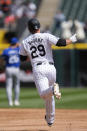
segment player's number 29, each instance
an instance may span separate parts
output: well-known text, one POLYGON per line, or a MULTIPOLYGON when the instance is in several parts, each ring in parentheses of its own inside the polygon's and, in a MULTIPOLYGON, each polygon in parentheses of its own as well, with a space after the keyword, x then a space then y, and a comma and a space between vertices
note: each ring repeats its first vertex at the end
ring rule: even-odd
POLYGON ((40 55, 41 56, 45 56, 46 53, 43 45, 38 45, 37 47, 33 46, 30 48, 31 52, 32 59, 33 59, 39 56, 40 55), (37 52, 38 50, 39 54, 38 56, 37 52))

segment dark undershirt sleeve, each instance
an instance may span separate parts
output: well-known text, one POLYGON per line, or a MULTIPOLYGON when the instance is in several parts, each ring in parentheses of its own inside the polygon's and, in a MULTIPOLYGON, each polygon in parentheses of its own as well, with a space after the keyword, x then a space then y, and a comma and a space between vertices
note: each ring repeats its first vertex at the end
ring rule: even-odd
POLYGON ((61 39, 58 40, 56 46, 66 46, 66 40, 61 38, 61 39))

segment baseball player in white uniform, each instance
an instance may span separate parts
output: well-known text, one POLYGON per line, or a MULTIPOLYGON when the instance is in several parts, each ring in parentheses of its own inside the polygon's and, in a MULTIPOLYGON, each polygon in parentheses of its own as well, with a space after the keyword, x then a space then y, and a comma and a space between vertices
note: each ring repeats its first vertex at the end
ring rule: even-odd
POLYGON ((63 39, 59 38, 56 37, 50 34, 46 33, 40 33, 40 22, 35 18, 28 20, 28 30, 30 31, 31 35, 30 35, 25 39, 23 41, 21 45, 20 44, 20 49, 19 51, 20 55, 20 59, 23 61, 27 59, 27 55, 30 58, 32 66, 34 79, 36 86, 36 87, 41 98, 43 98, 45 102, 46 112, 45 119, 48 125, 50 126, 54 123, 55 113, 55 101, 54 96, 55 94, 56 98, 60 99, 61 95, 60 91, 59 93, 59 88, 58 84, 54 83, 56 82, 56 70, 54 64, 52 52, 51 45, 52 47, 52 43, 53 44, 57 46, 65 46, 71 43, 76 41, 76 35, 74 35, 68 40, 63 39))

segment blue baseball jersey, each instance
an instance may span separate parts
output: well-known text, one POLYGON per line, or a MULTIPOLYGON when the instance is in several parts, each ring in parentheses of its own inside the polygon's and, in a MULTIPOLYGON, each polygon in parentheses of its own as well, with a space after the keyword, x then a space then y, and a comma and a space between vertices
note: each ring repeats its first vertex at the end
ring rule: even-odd
POLYGON ((6 63, 6 67, 19 67, 20 65, 20 60, 19 51, 19 47, 15 47, 15 48, 10 47, 6 49, 5 49, 2 54, 2 56, 4 56, 6 63))

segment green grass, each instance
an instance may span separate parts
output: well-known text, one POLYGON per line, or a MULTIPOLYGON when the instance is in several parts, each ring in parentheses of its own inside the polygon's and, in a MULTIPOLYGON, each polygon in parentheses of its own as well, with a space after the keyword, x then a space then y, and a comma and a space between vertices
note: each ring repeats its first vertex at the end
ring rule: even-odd
MULTIPOLYGON (((87 88, 61 88, 60 91, 61 89, 62 96, 61 100, 54 99, 56 100, 56 108, 73 109, 87 109, 87 88)), ((44 101, 40 98, 36 89, 37 88, 21 88, 20 97, 20 101, 21 105, 18 107, 13 106, 12 108, 44 108, 44 101)), ((0 88, 0 108, 9 108, 6 94, 6 89, 4 88, 0 88)))
POLYGON ((56 99, 56 108, 60 108, 73 109, 87 109, 87 88, 63 88, 65 89, 61 89, 62 97, 60 101, 57 101, 56 99))

